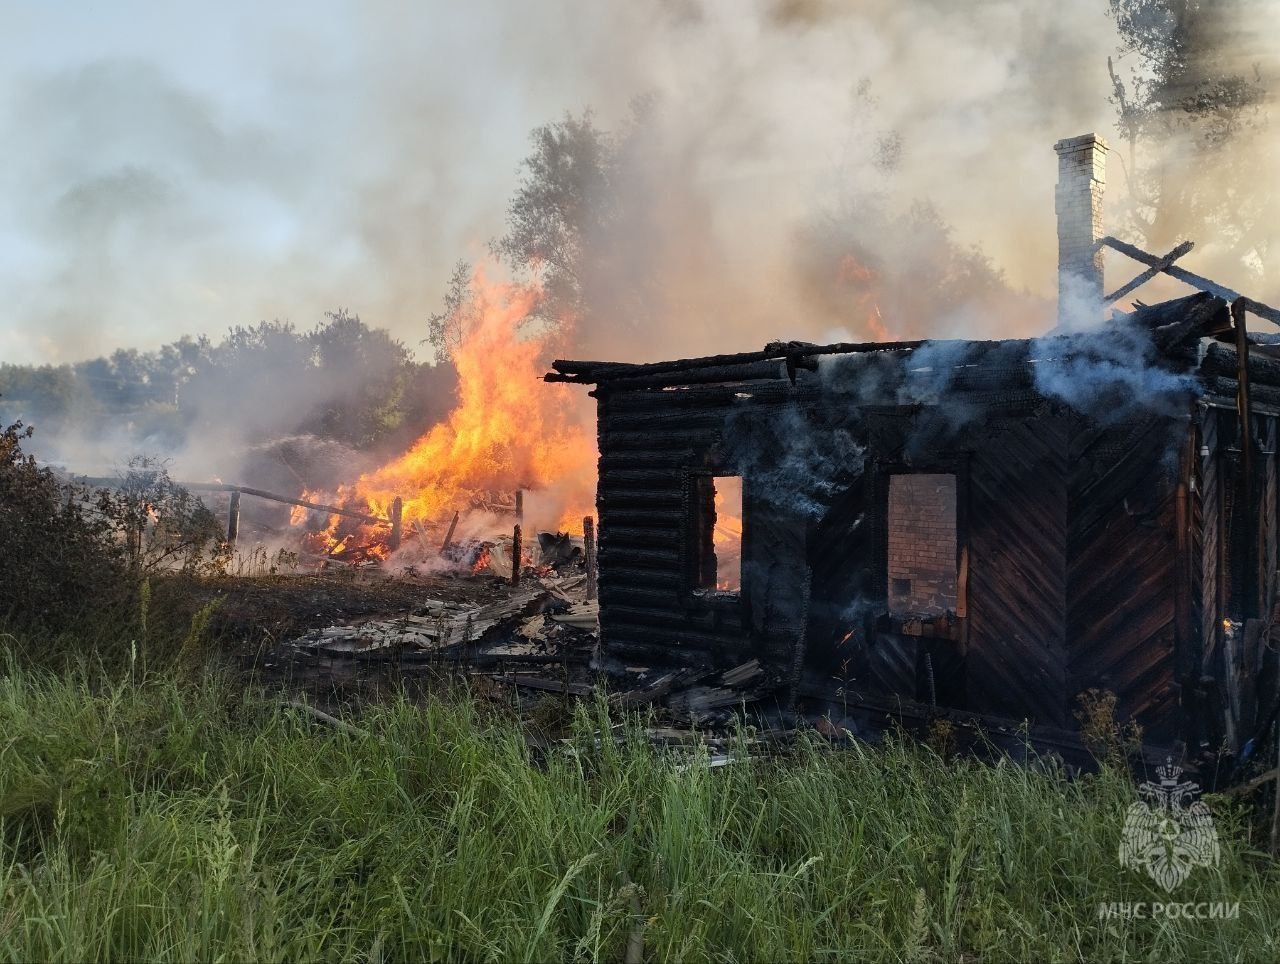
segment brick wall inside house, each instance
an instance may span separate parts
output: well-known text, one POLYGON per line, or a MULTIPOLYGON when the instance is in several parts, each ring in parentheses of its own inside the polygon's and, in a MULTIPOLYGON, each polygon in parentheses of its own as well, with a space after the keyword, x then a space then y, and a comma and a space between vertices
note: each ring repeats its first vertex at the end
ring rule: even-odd
POLYGON ((890 477, 888 508, 888 582, 890 611, 896 614, 938 615, 956 609, 957 593, 956 548, 956 476, 947 474, 901 474, 890 477))

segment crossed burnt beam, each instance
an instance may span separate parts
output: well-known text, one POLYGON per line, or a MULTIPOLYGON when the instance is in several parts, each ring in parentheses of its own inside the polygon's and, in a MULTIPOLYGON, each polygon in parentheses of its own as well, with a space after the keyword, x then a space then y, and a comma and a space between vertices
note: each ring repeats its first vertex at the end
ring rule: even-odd
POLYGON ((1197 289, 1214 295, 1230 303, 1240 303, 1244 309, 1259 317, 1280 325, 1280 310, 1249 298, 1225 286, 1177 266, 1175 262, 1191 251, 1194 246, 1193 241, 1184 241, 1162 256, 1152 254, 1111 236, 1105 236, 1098 243, 1148 266, 1146 270, 1117 290, 1105 296, 1105 302, 1112 303, 1127 295, 1159 274, 1164 273, 1197 289))

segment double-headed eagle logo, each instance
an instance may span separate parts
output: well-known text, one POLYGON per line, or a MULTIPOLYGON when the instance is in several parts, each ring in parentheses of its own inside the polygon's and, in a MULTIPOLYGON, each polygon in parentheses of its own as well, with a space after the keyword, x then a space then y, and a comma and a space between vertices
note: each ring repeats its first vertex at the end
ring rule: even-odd
POLYGON ((1143 782, 1138 789, 1142 800, 1131 805, 1127 811, 1119 852, 1120 864, 1126 868, 1143 869, 1167 892, 1183 882, 1195 867, 1211 867, 1216 865, 1220 856, 1219 841, 1209 808, 1198 796, 1199 786, 1191 781, 1179 781, 1183 770, 1167 759, 1165 766, 1157 767, 1160 783, 1143 782))

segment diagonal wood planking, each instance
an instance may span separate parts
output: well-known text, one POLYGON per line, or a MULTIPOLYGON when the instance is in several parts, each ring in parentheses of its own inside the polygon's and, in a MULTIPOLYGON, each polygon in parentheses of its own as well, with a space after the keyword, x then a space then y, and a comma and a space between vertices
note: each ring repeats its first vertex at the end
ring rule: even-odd
POLYGON ((1119 713, 1158 730, 1168 724, 1177 704, 1174 674, 1175 478, 1176 454, 1185 437, 1186 425, 1176 420, 1148 417, 1100 430, 1086 430, 1074 435, 1070 455, 1071 512, 1067 536, 1068 556, 1067 613, 1068 697, 1090 688, 1110 690, 1119 698, 1119 713))
POLYGON ((1066 425, 1061 419, 1044 418, 1003 423, 973 454, 970 476, 970 632, 967 679, 969 704, 988 712, 1060 725, 1067 721, 1067 708, 1062 696, 1066 676, 1064 606, 1066 595, 1066 425))

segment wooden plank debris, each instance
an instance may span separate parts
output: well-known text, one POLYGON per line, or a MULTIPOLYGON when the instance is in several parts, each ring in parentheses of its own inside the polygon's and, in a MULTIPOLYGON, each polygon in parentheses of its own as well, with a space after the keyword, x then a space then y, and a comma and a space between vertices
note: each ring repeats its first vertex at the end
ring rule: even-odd
POLYGON ((753 659, 723 673, 720 678, 721 683, 727 686, 741 686, 759 677, 764 673, 759 659, 753 659))
POLYGON ((555 622, 569 625, 581 629, 593 631, 597 629, 600 611, 599 601, 593 602, 582 602, 571 605, 568 612, 550 615, 550 618, 555 622))
POLYGON ((615 694, 614 699, 621 706, 633 708, 650 704, 657 702, 670 693, 680 680, 688 675, 685 671, 674 670, 659 676, 648 685, 642 688, 615 694))
POLYGON ((575 682, 562 679, 555 679, 524 674, 512 674, 492 677, 496 682, 509 685, 543 691, 561 693, 581 697, 590 697, 595 691, 595 687, 591 684, 575 682))
POLYGON ((514 617, 542 595, 541 587, 531 587, 508 598, 480 606, 434 603, 428 604, 428 615, 403 615, 346 626, 337 626, 311 632, 294 642, 295 647, 332 653, 356 655, 400 648, 435 650, 479 640, 494 627, 514 617))

